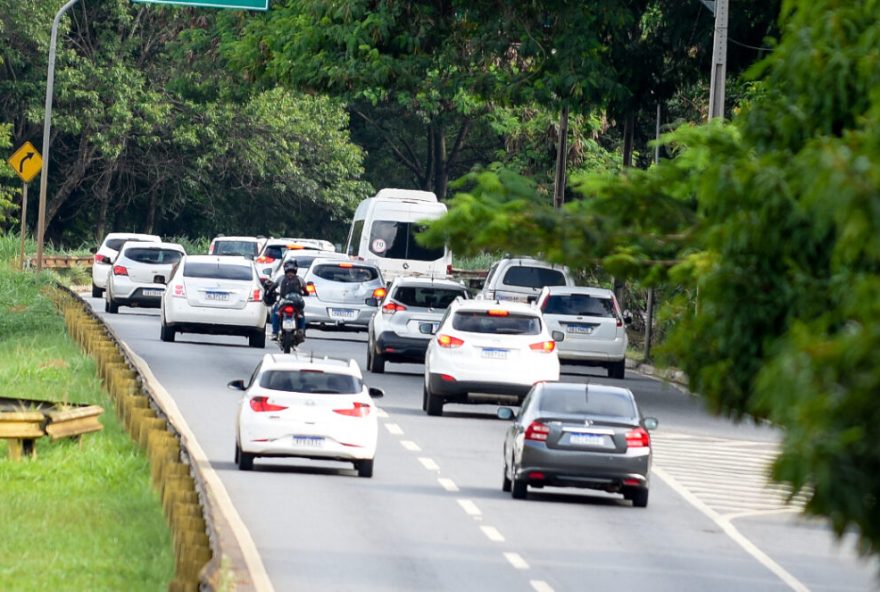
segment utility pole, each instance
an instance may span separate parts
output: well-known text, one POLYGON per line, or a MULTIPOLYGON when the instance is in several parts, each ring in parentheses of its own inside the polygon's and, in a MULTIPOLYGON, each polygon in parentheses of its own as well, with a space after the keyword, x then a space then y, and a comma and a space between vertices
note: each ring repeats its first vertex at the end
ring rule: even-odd
POLYGON ((727 52, 729 0, 716 0, 714 4, 715 27, 710 85, 710 92, 708 118, 710 121, 715 118, 724 118, 724 112, 727 52))
POLYGON ((561 208, 564 202, 566 179, 567 153, 567 136, 569 112, 567 103, 562 109, 558 133, 557 154, 554 187, 553 206, 557 209, 561 208))

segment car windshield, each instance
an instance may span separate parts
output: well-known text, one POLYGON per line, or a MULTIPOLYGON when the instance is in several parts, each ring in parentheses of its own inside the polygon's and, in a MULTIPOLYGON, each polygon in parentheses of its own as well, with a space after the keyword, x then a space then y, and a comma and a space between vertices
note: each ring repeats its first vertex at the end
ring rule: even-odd
POLYGON ((262 256, 271 258, 276 259, 280 259, 287 250, 288 250, 286 245, 267 245, 262 252, 262 256))
POLYGON ((186 262, 184 266, 183 277, 234 280, 253 280, 253 271, 251 267, 240 265, 235 265, 207 262, 186 262))
POLYGON ((251 241, 242 241, 224 240, 222 241, 216 241, 214 245, 214 249, 212 254, 219 255, 238 255, 253 258, 257 255, 258 247, 258 243, 251 241))
POLYGON ((428 248, 417 243, 416 235, 423 230, 425 226, 411 222, 405 222, 389 220, 377 220, 372 223, 369 245, 370 251, 376 255, 384 258, 405 259, 423 261, 436 261, 444 256, 444 248, 428 248))
POLYGON ((314 268, 313 273, 316 277, 326 280, 344 283, 360 283, 378 279, 378 272, 375 268, 358 266, 350 264, 320 264, 314 268))
POLYGON ((594 389, 590 390, 588 385, 561 384, 547 385, 542 392, 539 402, 539 410, 544 413, 553 413, 583 415, 632 418, 636 417, 637 413, 632 399, 627 393, 611 392, 594 389))
POLYGON ((501 316, 494 315, 487 311, 461 311, 455 313, 452 325, 454 329, 466 332, 491 334, 528 335, 538 335, 541 331, 541 321, 538 317, 530 315, 508 314, 501 316))
POLYGON ((169 249, 131 248, 124 251, 123 254, 126 258, 139 263, 152 264, 174 264, 178 262, 183 255, 180 251, 169 249))
POLYGON ((513 286, 535 288, 542 288, 546 286, 565 286, 566 282, 564 274, 559 270, 547 268, 517 265, 508 269, 502 281, 506 285, 513 286))
POLYGON ((321 371, 303 370, 270 370, 263 373, 259 383, 262 388, 279 391, 315 394, 357 394, 363 390, 363 384, 361 380, 351 375, 330 373, 321 371))
POLYGON ((612 299, 608 297, 598 297, 585 294, 568 294, 564 295, 550 295, 543 306, 543 313, 550 314, 602 317, 615 317, 612 299))
POLYGON ((415 286, 400 286, 394 293, 392 298, 405 306, 444 309, 459 296, 466 296, 466 291, 462 289, 415 286))

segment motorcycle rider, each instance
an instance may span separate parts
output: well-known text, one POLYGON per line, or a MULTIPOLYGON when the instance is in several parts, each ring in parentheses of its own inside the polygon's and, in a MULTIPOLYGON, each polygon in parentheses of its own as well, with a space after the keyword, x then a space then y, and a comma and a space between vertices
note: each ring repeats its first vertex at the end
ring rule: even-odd
MULTIPOLYGON (((280 317, 278 313, 279 303, 287 297, 294 294, 303 296, 307 294, 304 281, 297 273, 298 265, 296 261, 292 259, 283 264, 284 276, 276 283, 269 281, 266 286, 264 293, 264 301, 268 304, 272 304, 272 339, 277 341, 280 328, 280 317)), ((305 331, 305 320, 302 316, 297 319, 297 331, 305 331)))

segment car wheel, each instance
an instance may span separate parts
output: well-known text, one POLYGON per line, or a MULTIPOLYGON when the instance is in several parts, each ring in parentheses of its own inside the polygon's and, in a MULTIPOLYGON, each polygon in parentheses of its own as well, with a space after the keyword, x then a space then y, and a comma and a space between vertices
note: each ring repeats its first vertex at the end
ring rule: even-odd
POLYGON ((647 507, 648 503, 649 495, 649 488, 639 488, 632 491, 630 498, 632 501, 634 507, 643 508, 647 507))
POLYGON ((426 393, 426 408, 425 410, 429 416, 442 416, 444 401, 442 397, 436 396, 428 390, 426 393))
POLYGON ((104 290, 100 288, 93 284, 92 283, 92 288, 91 293, 92 297, 93 297, 97 298, 102 296, 104 290))
POLYGON ((423 411, 427 411, 427 403, 429 396, 427 385, 423 385, 423 392, 422 409, 423 411))
POLYGON ((119 305, 109 298, 105 302, 105 308, 106 312, 113 314, 117 314, 119 309, 119 305))
POLYGON ((175 342, 175 330, 167 325, 163 319, 161 324, 160 337, 163 342, 175 342))
POLYGON ((365 460, 355 461, 355 467, 358 473, 359 477, 369 478, 373 476, 374 459, 369 459, 365 460))
POLYGON ((374 352, 371 345, 368 354, 368 370, 373 373, 380 374, 384 373, 385 367, 385 360, 383 356, 374 352))
POLYGON ((240 457, 240 449, 237 443, 236 443, 235 448, 234 459, 234 463, 237 465, 239 463, 240 457))
POLYGON ((512 482, 508 476, 508 466, 505 461, 504 468, 502 487, 502 492, 510 492, 512 487, 512 482))
POLYGON ((511 493, 514 499, 525 499, 527 494, 527 484, 525 480, 516 479, 512 481, 511 493))
POLYGON ((239 470, 244 471, 249 471, 253 469, 254 455, 240 450, 240 447, 237 446, 237 463, 239 470))
POLYGON ((624 379, 625 375, 625 361, 621 361, 612 364, 608 366, 607 371, 609 378, 618 379, 624 379))
POLYGON ((251 334, 249 337, 249 347, 254 348, 265 348, 266 335, 264 330, 251 334))

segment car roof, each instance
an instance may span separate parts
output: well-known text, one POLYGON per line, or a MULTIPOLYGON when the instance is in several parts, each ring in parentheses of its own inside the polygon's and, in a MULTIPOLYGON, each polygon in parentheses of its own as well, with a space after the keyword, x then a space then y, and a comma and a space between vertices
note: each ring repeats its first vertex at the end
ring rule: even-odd
POLYGON ((331 264, 350 263, 354 266, 371 268, 379 270, 379 266, 372 262, 361 260, 357 260, 344 257, 323 256, 318 257, 312 262, 311 269, 320 264, 331 264))
POLYGON ((161 237, 155 235, 140 233, 115 232, 106 234, 103 243, 110 239, 128 238, 133 239, 139 238, 151 242, 161 241, 161 237))
POLYGON ((604 288, 583 286, 549 286, 545 288, 549 293, 551 295, 560 295, 583 294, 599 297, 611 298, 613 294, 612 290, 604 288))
POLYGON ((541 313, 530 303, 517 302, 507 300, 503 301, 491 300, 474 300, 457 298, 451 305, 456 307, 456 311, 477 311, 479 312, 491 310, 507 310, 511 312, 526 313, 536 316, 541 313))
POLYGON ((262 370, 289 370, 293 371, 306 369, 311 370, 321 370, 327 372, 352 375, 362 379, 362 372, 354 359, 331 358, 327 356, 317 357, 312 353, 296 352, 289 354, 264 354, 262 370))
POLYGON ((553 269, 568 269, 563 265, 555 264, 530 256, 507 256, 498 261, 499 265, 503 264, 508 265, 526 265, 536 267, 541 267, 553 269))
POLYGON ((126 250, 133 247, 140 248, 154 249, 167 248, 171 248, 185 253, 185 249, 179 243, 165 242, 141 241, 127 241, 122 248, 126 250))
POLYGON ((253 236, 218 236, 214 238, 213 237, 212 242, 223 241, 236 241, 240 242, 247 241, 260 243, 263 239, 253 236))
POLYGON ((441 278, 434 278, 419 276, 397 276, 392 282, 392 287, 406 286, 433 287, 431 286, 467 289, 461 282, 453 280, 441 278))
POLYGON ((305 256, 317 258, 348 259, 348 255, 339 252, 331 251, 325 251, 309 249, 288 249, 284 254, 283 261, 299 256, 305 256))
POLYGON ((570 390, 579 386, 585 387, 589 393, 598 392, 610 394, 614 394, 627 397, 636 403, 633 392, 629 388, 590 382, 583 384, 568 382, 547 381, 540 384, 543 391, 551 390, 570 390))
POLYGON ((242 264, 248 266, 253 266, 253 261, 245 257, 237 255, 231 256, 205 255, 186 255, 186 262, 203 263, 234 264, 242 264))

